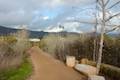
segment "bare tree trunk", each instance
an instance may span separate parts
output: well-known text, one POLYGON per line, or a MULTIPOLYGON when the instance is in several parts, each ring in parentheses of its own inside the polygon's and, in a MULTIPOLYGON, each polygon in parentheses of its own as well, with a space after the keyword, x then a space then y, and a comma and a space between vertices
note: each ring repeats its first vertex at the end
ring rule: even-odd
POLYGON ((103 14, 102 19, 101 32, 100 40, 100 44, 98 56, 97 69, 97 74, 99 74, 100 70, 101 63, 102 61, 102 56, 103 48, 104 44, 103 46, 104 41, 104 37, 105 29, 105 19, 106 15, 105 10, 105 4, 104 0, 101 0, 102 12, 102 16, 103 14))
POLYGON ((96 23, 94 27, 95 31, 94 32, 94 44, 93 57, 93 61, 96 61, 96 57, 97 45, 97 17, 95 15, 96 19, 96 23))
POLYGON ((96 27, 98 26, 95 26, 94 39, 94 44, 93 57, 93 61, 96 61, 96 57, 97 49, 97 31, 96 27))
POLYGON ((95 61, 96 63, 97 58, 96 60, 97 56, 97 27, 98 23, 97 14, 98 13, 97 8, 98 10, 97 0, 96 1, 96 11, 94 15, 95 16, 95 20, 94 31, 94 43, 93 56, 93 61, 95 61))
POLYGON ((93 61, 96 61, 96 40, 94 38, 94 46, 93 57, 93 61))
POLYGON ((98 57, 97 68, 97 74, 99 74, 101 64, 102 60, 102 55, 103 47, 104 37, 104 33, 101 33, 100 45, 98 57))

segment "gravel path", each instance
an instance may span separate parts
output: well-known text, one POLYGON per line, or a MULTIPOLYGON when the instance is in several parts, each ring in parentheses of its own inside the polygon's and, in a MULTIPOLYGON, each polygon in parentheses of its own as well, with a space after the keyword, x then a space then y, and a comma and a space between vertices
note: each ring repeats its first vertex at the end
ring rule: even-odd
POLYGON ((51 56, 41 50, 37 47, 32 47, 29 51, 31 60, 33 64, 34 69, 33 74, 30 78, 29 80, 85 80, 85 77, 79 73, 74 70, 74 69, 67 67, 61 62, 55 59, 51 56))

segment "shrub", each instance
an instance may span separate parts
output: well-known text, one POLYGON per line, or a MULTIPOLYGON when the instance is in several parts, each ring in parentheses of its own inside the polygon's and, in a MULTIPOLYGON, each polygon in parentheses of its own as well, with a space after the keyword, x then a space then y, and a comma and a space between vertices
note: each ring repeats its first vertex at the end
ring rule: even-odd
POLYGON ((64 35, 54 34, 56 35, 50 34, 52 35, 45 36, 41 41, 42 47, 43 45, 42 49, 50 53, 55 57, 63 61, 65 61, 66 55, 73 55, 78 56, 79 53, 78 52, 77 47, 76 49, 77 46, 73 44, 77 44, 76 43, 81 37, 81 43, 84 43, 84 41, 87 37, 80 35, 74 35, 70 34, 72 35, 67 34, 63 36, 64 35))
POLYGON ((20 65, 18 64, 21 63, 21 60, 19 60, 19 56, 16 56, 16 55, 13 50, 12 50, 10 45, 6 42, 4 41, 0 41, 0 69, 5 69, 11 67, 20 65))
MULTIPOLYGON (((41 48, 46 51, 50 53, 57 58, 63 61, 65 61, 65 56, 68 55, 74 56, 79 60, 83 58, 88 58, 89 60, 93 60, 93 54, 94 40, 94 36, 88 35, 89 34, 85 35, 86 34, 76 35, 66 34, 65 36, 59 35, 49 35, 44 37, 41 41, 41 48)), ((104 63, 120 67, 120 38, 118 37, 111 37, 107 35, 105 35, 104 46, 103 50, 103 54, 102 59, 104 63)), ((96 58, 99 56, 97 56, 99 45, 99 36, 98 34, 96 41, 97 39, 97 47, 96 58)))
MULTIPOLYGON (((105 75, 103 76, 108 76, 114 80, 119 80, 120 76, 120 68, 110 65, 101 63, 103 64, 101 64, 100 74, 105 75)), ((87 61, 87 63, 86 64, 94 66, 96 66, 96 62, 91 61, 87 61)))
POLYGON ((25 53, 24 55, 26 49, 27 49, 29 45, 28 46, 28 41, 27 40, 28 36, 26 31, 22 30, 23 31, 19 31, 15 34, 17 35, 0 37, 0 69, 6 69, 11 67, 15 67, 19 66, 22 62, 24 57, 25 57, 25 53))

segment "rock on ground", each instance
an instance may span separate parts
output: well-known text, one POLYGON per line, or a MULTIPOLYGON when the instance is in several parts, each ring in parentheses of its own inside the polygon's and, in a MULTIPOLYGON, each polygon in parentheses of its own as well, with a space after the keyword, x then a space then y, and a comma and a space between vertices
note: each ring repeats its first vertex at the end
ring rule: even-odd
POLYGON ((104 80, 106 79, 102 76, 93 75, 89 76, 88 80, 104 80))
POLYGON ((76 64, 75 67, 76 70, 85 74, 89 76, 90 75, 96 75, 96 72, 97 68, 89 65, 83 64, 76 64))

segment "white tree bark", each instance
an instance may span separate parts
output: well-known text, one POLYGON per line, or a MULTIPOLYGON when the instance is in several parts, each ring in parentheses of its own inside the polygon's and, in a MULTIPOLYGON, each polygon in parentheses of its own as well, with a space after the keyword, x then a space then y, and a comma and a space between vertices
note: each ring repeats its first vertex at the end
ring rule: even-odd
MULTIPOLYGON (((106 17, 107 10, 112 8, 120 3, 120 1, 117 2, 111 6, 110 7, 110 8, 105 7, 108 5, 108 4, 110 0, 105 1, 107 0, 97 0, 98 3, 101 9, 102 15, 102 21, 100 25, 101 25, 101 29, 100 40, 100 44, 98 56, 97 67, 97 72, 95 73, 99 74, 100 70, 101 62, 102 62, 102 58, 104 43, 104 35, 106 32, 105 28, 106 30, 106 26, 108 26, 108 24, 105 24, 111 20, 109 19, 111 19, 120 15, 120 13, 114 14, 116 15, 110 16, 107 20, 106 17)), ((120 27, 120 25, 116 26, 110 30, 108 31, 112 31, 115 30, 120 27)))
POLYGON ((95 73, 99 74, 100 70, 101 63, 102 61, 102 56, 103 48, 104 44, 103 46, 104 40, 105 26, 106 26, 105 23, 105 19, 106 15, 105 10, 105 4, 104 0, 101 0, 102 12, 102 19, 101 30, 100 43, 99 51, 98 55, 97 68, 97 72, 95 73))

